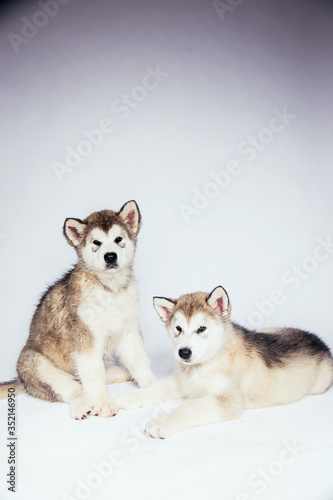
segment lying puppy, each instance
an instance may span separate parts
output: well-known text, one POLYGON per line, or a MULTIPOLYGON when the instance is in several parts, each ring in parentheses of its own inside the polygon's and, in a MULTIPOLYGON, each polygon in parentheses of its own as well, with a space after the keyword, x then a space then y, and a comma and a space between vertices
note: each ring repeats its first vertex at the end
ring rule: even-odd
POLYGON ((166 326, 174 348, 174 354, 179 363, 178 374, 156 382, 150 387, 121 394, 116 398, 120 408, 129 409, 173 399, 183 398, 188 400, 175 411, 150 420, 145 429, 146 433, 152 437, 163 439, 195 426, 231 420, 240 417, 245 409, 267 407, 296 401, 307 395, 316 395, 324 392, 332 385, 333 375, 333 359, 327 345, 314 334, 293 328, 271 329, 259 332, 251 331, 230 321, 230 305, 228 293, 220 286, 213 290, 211 294, 197 293, 182 296, 177 300, 155 297, 154 306, 166 326))

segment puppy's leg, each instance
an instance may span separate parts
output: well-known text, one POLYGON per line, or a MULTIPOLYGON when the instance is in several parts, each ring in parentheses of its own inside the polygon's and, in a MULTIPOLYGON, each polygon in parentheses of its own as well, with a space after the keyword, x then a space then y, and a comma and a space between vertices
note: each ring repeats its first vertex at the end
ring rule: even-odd
MULTIPOLYGON (((107 417, 114 416, 117 412, 118 408, 115 402, 109 395, 106 386, 106 372, 103 360, 102 352, 97 348, 93 348, 88 351, 83 353, 75 352, 74 357, 78 373, 82 384, 84 395, 83 401, 89 401, 89 406, 94 409, 92 413, 96 416, 107 417)), ((74 400, 72 405, 75 405, 74 400)))
POLYGON ((31 349, 24 349, 18 361, 18 370, 19 376, 23 383, 27 393, 37 398, 53 402, 63 402, 70 403, 71 407, 71 418, 84 419, 91 413, 91 408, 89 403, 83 396, 83 392, 81 384, 74 379, 71 375, 59 369, 47 358, 43 355, 31 349))
POLYGON ((148 387, 140 389, 137 389, 119 394, 116 398, 116 401, 119 407, 123 409, 130 409, 137 408, 175 399, 181 399, 185 397, 181 389, 178 376, 175 375, 161 380, 156 381, 148 387))
POLYGON ((90 400, 83 392, 82 385, 70 375, 54 367, 48 360, 41 362, 40 368, 43 373, 43 380, 52 387, 52 390, 57 394, 61 396, 62 400, 70 405, 70 416, 77 420, 83 420, 90 416, 94 408, 90 400))
POLYGON ((177 409, 171 413, 150 420, 146 426, 145 431, 147 435, 156 438, 163 439, 177 434, 182 431, 196 426, 200 426, 235 419, 242 414, 244 409, 241 395, 236 395, 224 398, 208 395, 200 398, 187 401, 177 409))
POLYGON ((110 367, 106 367, 106 384, 120 383, 129 381, 132 379, 131 375, 127 369, 122 367, 114 366, 108 366, 110 367))
POLYGON ((315 381, 311 390, 310 394, 315 395, 321 394, 325 392, 332 384, 333 378, 333 360, 331 356, 327 356, 321 360, 316 369, 315 381))
POLYGON ((151 370, 150 365, 150 360, 145 351, 142 336, 138 328, 123 335, 117 347, 117 352, 125 366, 131 374, 133 379, 136 381, 139 387, 146 387, 153 383, 156 379, 151 370))

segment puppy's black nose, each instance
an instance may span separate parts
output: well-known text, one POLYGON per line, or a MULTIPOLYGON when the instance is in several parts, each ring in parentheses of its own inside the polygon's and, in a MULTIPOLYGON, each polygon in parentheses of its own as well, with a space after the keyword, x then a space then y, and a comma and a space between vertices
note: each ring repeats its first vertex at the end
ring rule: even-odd
POLYGON ((180 349, 179 350, 179 355, 182 359, 187 360, 191 357, 192 353, 191 349, 187 348, 182 348, 180 349))
POLYGON ((104 259, 107 264, 114 264, 117 260, 117 254, 114 252, 109 252, 104 255, 104 259))

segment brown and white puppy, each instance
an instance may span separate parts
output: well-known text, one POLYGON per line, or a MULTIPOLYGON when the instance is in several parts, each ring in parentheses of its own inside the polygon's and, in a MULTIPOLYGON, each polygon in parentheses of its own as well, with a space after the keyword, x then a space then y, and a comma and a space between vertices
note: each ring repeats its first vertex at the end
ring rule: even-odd
POLYGON ((77 252, 78 262, 73 269, 48 289, 41 299, 31 322, 29 338, 17 362, 18 380, 0 385, 0 398, 5 398, 9 387, 47 401, 61 401, 69 403, 71 417, 82 420, 91 414, 108 418, 117 413, 117 405, 108 393, 106 384, 134 379, 140 387, 149 386, 155 379, 150 369, 150 361, 145 352, 138 322, 138 289, 133 273, 133 261, 136 245, 136 240, 141 224, 141 217, 136 201, 129 201, 117 212, 106 210, 93 213, 84 220, 68 218, 64 224, 64 234, 68 242, 77 252), (124 367, 107 366, 113 354, 118 356, 124 367))
POLYGON ((230 321, 230 304, 228 294, 220 285, 210 293, 195 293, 182 296, 177 300, 155 297, 154 306, 161 318, 166 324, 173 347, 175 356, 179 363, 178 373, 163 380, 157 381, 150 387, 120 394, 116 399, 120 408, 129 409, 173 399, 183 398, 188 400, 174 411, 151 420, 146 427, 146 433, 152 437, 163 439, 195 426, 226 421, 240 417, 245 409, 267 407, 289 403, 300 399, 307 395, 321 394, 329 388, 333 379, 333 360, 329 349, 323 341, 314 334, 291 328, 271 329, 259 332, 249 330, 230 321))

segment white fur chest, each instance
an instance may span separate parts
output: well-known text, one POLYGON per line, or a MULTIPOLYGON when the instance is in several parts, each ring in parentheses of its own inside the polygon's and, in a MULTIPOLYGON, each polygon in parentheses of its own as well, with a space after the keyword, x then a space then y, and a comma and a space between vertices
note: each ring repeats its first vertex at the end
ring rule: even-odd
POLYGON ((230 380, 224 375, 222 370, 213 363, 208 362, 204 364, 191 367, 180 372, 180 378, 183 391, 188 398, 194 398, 201 397, 205 395, 220 395, 224 393, 228 386, 230 386, 230 380))
POLYGON ((106 337, 111 336, 115 337, 120 333, 130 329, 137 324, 138 312, 138 294, 135 284, 129 286, 126 290, 115 294, 100 286, 91 285, 83 291, 78 311, 79 316, 96 338, 106 337))

